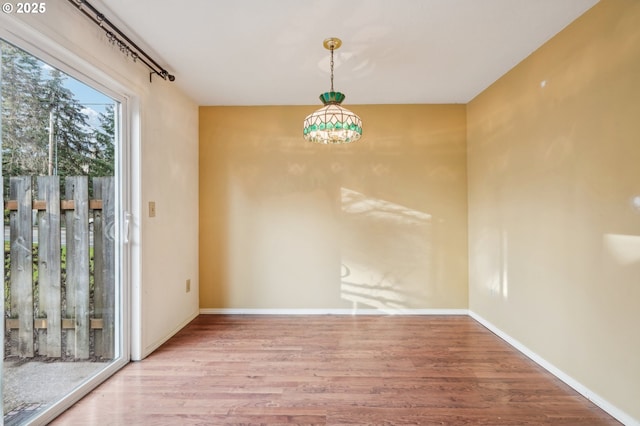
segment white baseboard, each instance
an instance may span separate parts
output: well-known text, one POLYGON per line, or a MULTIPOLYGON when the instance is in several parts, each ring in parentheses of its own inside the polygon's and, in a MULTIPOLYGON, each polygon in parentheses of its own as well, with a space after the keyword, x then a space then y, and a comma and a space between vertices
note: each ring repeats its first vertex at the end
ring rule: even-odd
POLYGON ((200 314, 221 315, 468 315, 468 309, 391 309, 387 310, 373 309, 248 309, 224 308, 220 309, 215 308, 211 309, 200 309, 200 314))
POLYGON ((468 315, 492 332, 536 363, 561 380, 579 393, 622 423, 627 426, 640 426, 640 421, 633 418, 628 414, 613 405, 579 382, 568 375, 512 337, 505 333, 494 325, 479 315, 472 311, 468 311, 468 315))

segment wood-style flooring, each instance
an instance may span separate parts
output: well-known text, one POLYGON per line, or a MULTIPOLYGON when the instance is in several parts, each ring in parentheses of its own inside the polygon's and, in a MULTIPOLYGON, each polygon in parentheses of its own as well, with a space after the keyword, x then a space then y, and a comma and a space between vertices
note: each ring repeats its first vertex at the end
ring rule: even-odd
POLYGON ((130 364, 58 418, 53 425, 253 425, 260 424, 365 425, 619 425, 613 418, 469 317, 459 316, 239 316, 201 315, 145 360, 130 364))

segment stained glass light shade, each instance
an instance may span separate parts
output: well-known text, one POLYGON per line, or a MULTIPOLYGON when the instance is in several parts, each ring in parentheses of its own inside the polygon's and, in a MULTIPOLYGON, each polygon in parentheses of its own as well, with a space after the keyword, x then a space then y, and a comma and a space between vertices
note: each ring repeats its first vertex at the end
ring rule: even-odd
POLYGON ((339 92, 332 91, 323 93, 319 98, 325 105, 305 118, 304 123, 303 135, 305 140, 322 144, 343 144, 357 141, 362 136, 362 121, 357 115, 340 105, 346 96, 339 92))

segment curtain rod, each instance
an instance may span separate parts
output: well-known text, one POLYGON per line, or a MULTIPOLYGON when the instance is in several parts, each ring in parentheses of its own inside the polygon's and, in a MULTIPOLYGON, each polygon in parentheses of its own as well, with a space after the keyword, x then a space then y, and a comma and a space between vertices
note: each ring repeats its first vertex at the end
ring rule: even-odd
POLYGON ((95 24, 104 30, 110 43, 118 46, 121 52, 127 56, 131 56, 135 63, 138 59, 151 70, 149 78, 151 83, 154 73, 165 80, 175 81, 175 76, 171 74, 159 64, 142 49, 138 46, 116 26, 91 4, 84 0, 67 0, 71 3, 95 24))

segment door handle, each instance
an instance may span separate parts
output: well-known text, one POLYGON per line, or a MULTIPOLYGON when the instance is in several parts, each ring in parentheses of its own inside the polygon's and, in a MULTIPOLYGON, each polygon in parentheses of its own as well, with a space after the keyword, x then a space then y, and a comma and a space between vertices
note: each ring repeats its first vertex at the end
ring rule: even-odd
POLYGON ((124 214, 124 244, 129 244, 130 240, 130 224, 132 216, 130 213, 126 212, 124 214))

